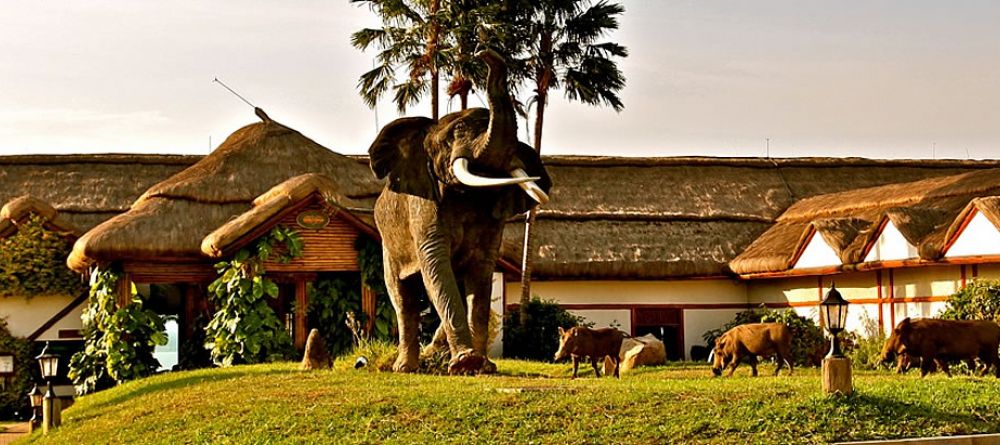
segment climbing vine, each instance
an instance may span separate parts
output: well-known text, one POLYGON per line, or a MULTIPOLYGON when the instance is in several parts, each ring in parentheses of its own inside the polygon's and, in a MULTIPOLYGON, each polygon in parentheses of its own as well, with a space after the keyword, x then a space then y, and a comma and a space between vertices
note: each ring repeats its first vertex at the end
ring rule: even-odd
POLYGON ((85 286, 77 275, 66 267, 65 260, 72 247, 72 241, 61 234, 45 229, 43 219, 33 214, 18 225, 17 233, 0 240, 0 297, 22 296, 27 297, 42 295, 79 295, 85 290, 85 286))
POLYGON ((14 375, 9 377, 7 381, 0 390, 0 419, 9 419, 14 417, 14 413, 28 413, 28 401, 25 395, 30 390, 33 383, 40 380, 37 364, 32 353, 32 342, 26 339, 13 336, 10 332, 5 319, 0 318, 0 352, 14 356, 14 375))
POLYGON ((117 283, 122 277, 122 273, 114 269, 97 269, 91 276, 88 304, 82 315, 85 341, 84 349, 71 357, 69 376, 84 394, 119 383, 150 375, 156 372, 160 365, 153 355, 154 347, 165 345, 167 341, 163 318, 154 312, 143 307, 143 301, 132 284, 130 302, 123 307, 117 307, 116 298, 117 283))
POLYGON ((278 297, 278 286, 265 276, 265 263, 273 257, 280 262, 285 263, 301 255, 303 243, 296 231, 283 226, 277 226, 251 246, 238 251, 230 261, 219 262, 215 265, 219 278, 209 285, 209 295, 217 310, 206 327, 206 348, 210 350, 212 359, 215 363, 224 366, 242 363, 257 363, 285 358, 292 353, 292 342, 281 321, 268 304, 267 299, 278 297))

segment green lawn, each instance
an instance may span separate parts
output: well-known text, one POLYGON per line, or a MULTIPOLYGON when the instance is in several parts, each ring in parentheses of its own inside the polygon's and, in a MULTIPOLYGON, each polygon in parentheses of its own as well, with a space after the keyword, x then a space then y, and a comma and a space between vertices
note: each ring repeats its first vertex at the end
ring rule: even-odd
MULTIPOLYGON (((50 437, 32 436, 26 443, 166 443, 517 443, 824 443, 832 441, 992 432, 1000 432, 1000 381, 994 378, 897 376, 889 373, 856 373, 856 395, 844 399, 820 396, 818 369, 797 370, 795 377, 747 377, 748 369, 741 367, 734 378, 712 378, 707 366, 686 364, 647 369, 620 379, 568 378, 569 366, 500 360, 500 376, 456 377, 363 372, 344 370, 302 373, 292 364, 261 365, 165 374, 82 398, 64 413, 64 426, 50 437)), ((762 375, 771 370, 763 365, 762 375)))

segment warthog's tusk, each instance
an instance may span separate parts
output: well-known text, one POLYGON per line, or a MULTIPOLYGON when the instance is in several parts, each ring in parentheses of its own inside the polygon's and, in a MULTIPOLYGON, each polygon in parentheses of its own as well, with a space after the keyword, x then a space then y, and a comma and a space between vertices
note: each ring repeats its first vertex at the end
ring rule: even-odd
MULTIPOLYGON (((540 204, 544 204, 549 201, 549 197, 537 184, 533 179, 532 181, 518 184, 529 196, 540 204)), ((516 178, 529 178, 528 174, 522 169, 519 168, 511 171, 512 176, 516 178)))
POLYGON ((468 169, 468 159, 464 158, 458 158, 453 161, 452 166, 452 170, 454 175, 462 184, 473 187, 488 187, 512 185, 535 181, 541 179, 537 177, 507 178, 492 178, 484 177, 471 173, 468 169))

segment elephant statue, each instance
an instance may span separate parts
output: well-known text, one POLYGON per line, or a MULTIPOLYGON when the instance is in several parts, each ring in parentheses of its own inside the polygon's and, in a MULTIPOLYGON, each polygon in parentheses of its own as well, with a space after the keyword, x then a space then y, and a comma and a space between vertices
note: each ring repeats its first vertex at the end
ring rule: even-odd
POLYGON ((548 200, 551 181, 536 151, 517 140, 515 111, 507 85, 507 67, 503 57, 490 49, 477 54, 488 67, 487 89, 489 109, 477 108, 451 113, 437 121, 423 117, 400 118, 386 125, 369 148, 370 164, 376 178, 387 178, 385 187, 376 202, 374 216, 382 237, 385 283, 395 309, 399 328, 399 351, 393 369, 399 372, 414 372, 419 366, 419 319, 428 299, 441 318, 441 327, 450 353, 449 374, 490 372, 496 368, 486 357, 492 276, 497 264, 504 225, 508 219, 548 200))

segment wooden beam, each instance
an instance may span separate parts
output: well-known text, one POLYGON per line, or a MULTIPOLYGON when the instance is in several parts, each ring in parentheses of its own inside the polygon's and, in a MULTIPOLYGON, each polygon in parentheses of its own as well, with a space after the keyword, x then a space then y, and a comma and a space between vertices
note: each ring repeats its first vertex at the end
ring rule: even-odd
POLYGON ((377 306, 376 295, 368 286, 362 284, 362 309, 366 316, 366 320, 364 328, 365 332, 370 335, 374 327, 377 306))
POLYGON ((307 282, 303 280, 295 281, 295 297, 296 299, 294 319, 294 344, 297 349, 304 349, 308 334, 307 317, 308 302, 307 282))
POLYGON ((116 304, 118 308, 123 308, 131 302, 132 293, 131 295, 132 282, 131 275, 125 272, 116 283, 116 304))

